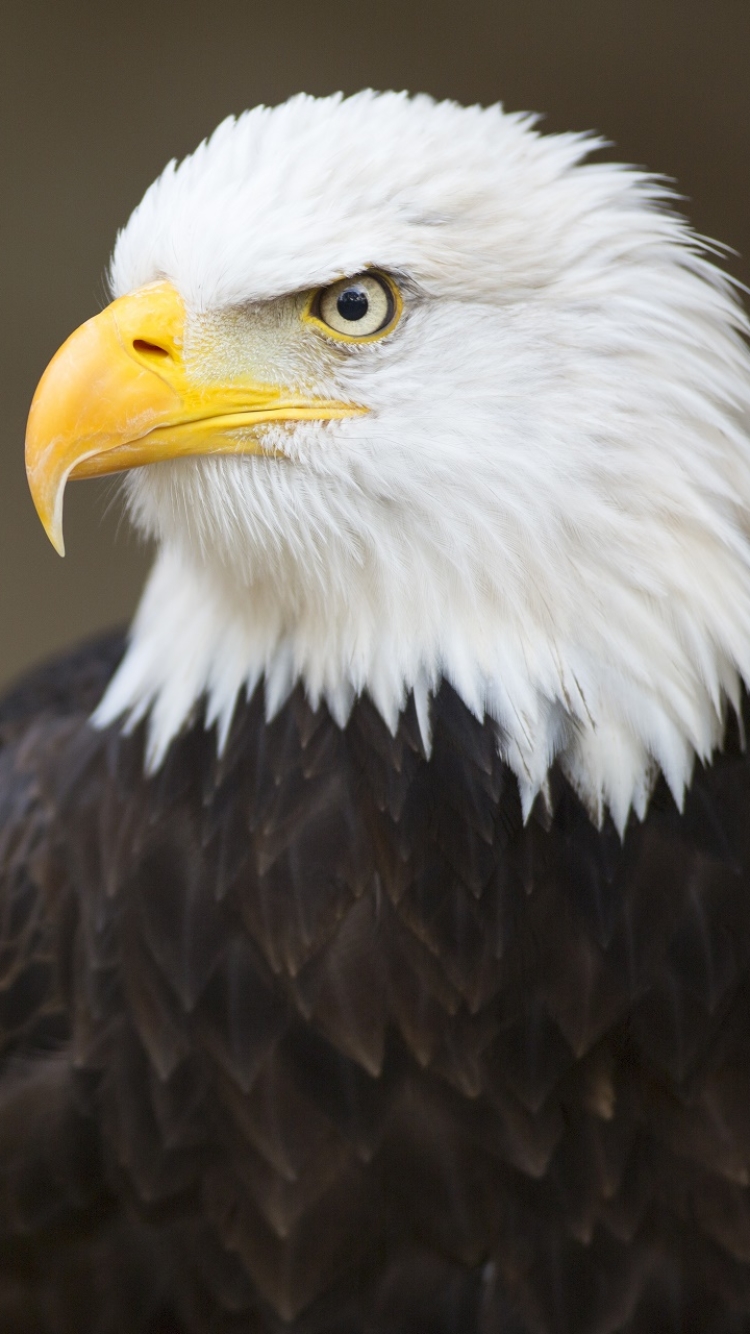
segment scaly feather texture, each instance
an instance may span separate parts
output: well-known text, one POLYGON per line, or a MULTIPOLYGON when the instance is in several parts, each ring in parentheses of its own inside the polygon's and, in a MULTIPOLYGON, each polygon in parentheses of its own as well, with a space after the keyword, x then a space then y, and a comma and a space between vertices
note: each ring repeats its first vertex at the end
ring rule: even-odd
POLYGON ((115 640, 53 665, 0 705, 0 1323, 3 1334, 618 1334, 744 1334, 750 1317, 750 821, 750 763, 732 726, 724 753, 696 775, 681 816, 661 779, 642 823, 632 816, 623 841, 608 818, 598 832, 556 767, 550 777, 550 812, 540 800, 525 825, 515 777, 499 757, 496 728, 480 723, 445 683, 434 699, 432 755, 426 758, 411 698, 392 736, 369 699, 356 700, 345 728, 307 702, 299 685, 268 725, 260 690, 237 711, 221 760, 202 716, 173 743, 158 774, 143 778, 144 730, 94 732, 86 720, 123 646, 115 640))
POLYGON ((368 91, 350 99, 301 97, 224 122, 206 144, 154 183, 118 239, 111 267, 115 295, 162 276, 174 282, 189 308, 189 341, 212 329, 239 368, 257 329, 289 294, 374 265, 391 272, 403 287, 405 316, 387 340, 298 365, 280 346, 273 373, 368 406, 367 417, 284 429, 286 458, 188 459, 139 470, 126 481, 130 514, 162 548, 135 621, 130 648, 96 715, 99 725, 149 715, 149 763, 155 769, 203 695, 224 739, 239 695, 263 681, 269 719, 300 682, 314 708, 322 700, 343 727, 355 700, 367 694, 392 730, 410 694, 429 746, 431 700, 445 679, 476 716, 497 722, 503 757, 518 779, 526 816, 555 759, 598 823, 607 808, 622 831, 631 808, 643 816, 659 769, 680 804, 697 758, 707 759, 723 739, 727 710, 750 677, 750 359, 742 338, 748 327, 728 285, 694 232, 671 212, 665 187, 638 172, 584 160, 598 141, 576 135, 540 136, 529 117, 368 91))

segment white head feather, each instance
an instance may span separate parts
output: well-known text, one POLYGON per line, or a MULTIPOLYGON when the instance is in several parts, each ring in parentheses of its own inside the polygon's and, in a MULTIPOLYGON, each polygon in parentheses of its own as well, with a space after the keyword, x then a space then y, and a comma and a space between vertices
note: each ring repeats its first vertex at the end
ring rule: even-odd
MULTIPOLYGON (((619 166, 581 162, 596 142, 580 136, 540 136, 529 117, 392 94, 302 98, 227 121, 182 165, 171 164, 148 192, 117 241, 111 270, 115 296, 163 276, 178 288, 196 331, 211 326, 237 343, 285 295, 375 266, 396 276, 406 299, 403 319, 383 342, 345 349, 318 370, 326 394, 367 405, 367 416, 284 428, 288 462, 258 457, 185 459, 134 471, 125 482, 134 522, 160 541, 160 552, 136 618, 129 650, 97 713, 98 724, 149 714, 150 762, 155 766, 204 693, 223 739, 239 692, 263 680, 270 716, 297 680, 343 724, 355 696, 367 691, 391 728, 411 689, 428 738, 430 693, 445 676, 475 713, 497 719, 527 812, 556 757, 597 819, 607 807, 621 829, 632 806, 642 815, 658 767, 680 802, 696 755, 706 759, 722 739, 726 707, 750 678, 750 358, 742 340, 746 322, 727 284, 686 224, 663 208, 665 192, 653 179, 619 166)), ((279 350, 279 378, 298 373, 279 350)))

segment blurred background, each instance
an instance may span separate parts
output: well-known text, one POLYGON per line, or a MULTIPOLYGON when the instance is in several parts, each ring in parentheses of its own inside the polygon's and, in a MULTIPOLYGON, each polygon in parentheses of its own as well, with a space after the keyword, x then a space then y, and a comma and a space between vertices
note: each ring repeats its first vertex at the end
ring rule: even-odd
POLYGON ((0 38, 0 146, 2 203, 0 361, 3 426, 0 460, 0 684, 19 673, 26 665, 96 629, 128 620, 150 561, 121 520, 115 483, 71 484, 66 497, 67 559, 60 561, 45 538, 28 497, 23 467, 23 436, 29 400, 47 361, 68 333, 106 303, 105 269, 115 233, 167 159, 188 153, 223 117, 260 101, 274 103, 299 90, 320 94, 363 87, 422 89, 438 96, 540 111, 549 130, 598 129, 613 142, 612 155, 675 178, 696 228, 735 249, 726 267, 750 284, 750 0, 274 0, 127 0, 126 5, 5 0, 0 38))

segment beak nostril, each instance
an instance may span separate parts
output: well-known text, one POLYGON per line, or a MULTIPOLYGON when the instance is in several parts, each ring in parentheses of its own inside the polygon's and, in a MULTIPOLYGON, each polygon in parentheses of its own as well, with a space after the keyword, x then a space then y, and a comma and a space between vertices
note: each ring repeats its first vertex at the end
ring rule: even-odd
POLYGON ((134 339, 132 345, 135 352, 142 355, 155 356, 162 358, 167 358, 171 355, 167 349, 159 345, 143 339, 134 339))

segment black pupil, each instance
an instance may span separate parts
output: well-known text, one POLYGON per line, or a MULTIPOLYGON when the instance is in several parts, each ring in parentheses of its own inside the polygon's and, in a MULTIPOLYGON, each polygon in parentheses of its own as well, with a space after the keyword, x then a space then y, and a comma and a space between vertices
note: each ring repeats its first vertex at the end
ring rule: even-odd
POLYGON ((368 298, 364 289, 355 285, 344 290, 337 298, 337 311, 344 320, 351 321, 359 321, 367 314, 369 306, 368 298))

